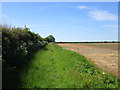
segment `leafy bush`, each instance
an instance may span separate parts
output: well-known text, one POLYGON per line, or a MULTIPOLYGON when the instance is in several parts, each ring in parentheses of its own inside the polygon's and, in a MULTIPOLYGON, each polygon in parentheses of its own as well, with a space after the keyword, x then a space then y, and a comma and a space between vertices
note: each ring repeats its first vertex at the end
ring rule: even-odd
POLYGON ((44 39, 47 41, 50 42, 55 42, 55 38, 51 35, 50 35, 44 39))
POLYGON ((40 35, 33 32, 31 32, 29 28, 23 28, 25 29, 19 28, 10 28, 6 26, 2 26, 2 42, 3 42, 2 46, 3 44, 2 48, 3 48, 2 50, 3 58, 5 62, 9 63, 14 66, 20 66, 26 62, 27 58, 28 57, 30 56, 38 50, 47 45, 49 43, 47 42, 51 42, 55 41, 54 37, 51 35, 46 38, 47 39, 43 39, 40 35))

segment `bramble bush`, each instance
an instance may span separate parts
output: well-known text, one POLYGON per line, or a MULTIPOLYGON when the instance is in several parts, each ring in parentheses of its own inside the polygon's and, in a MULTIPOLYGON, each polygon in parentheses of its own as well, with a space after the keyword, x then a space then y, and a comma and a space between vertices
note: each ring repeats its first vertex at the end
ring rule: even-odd
POLYGON ((48 42, 54 42, 55 40, 55 38, 51 35, 50 35, 46 38, 42 38, 40 35, 33 32, 31 32, 29 28, 19 28, 13 27, 15 28, 10 28, 6 26, 1 26, 2 28, 2 47, 3 61, 12 65, 13 66, 14 66, 18 67, 22 65, 27 61, 28 61, 28 57, 32 56, 32 54, 33 54, 38 50, 42 48, 48 44, 48 42))

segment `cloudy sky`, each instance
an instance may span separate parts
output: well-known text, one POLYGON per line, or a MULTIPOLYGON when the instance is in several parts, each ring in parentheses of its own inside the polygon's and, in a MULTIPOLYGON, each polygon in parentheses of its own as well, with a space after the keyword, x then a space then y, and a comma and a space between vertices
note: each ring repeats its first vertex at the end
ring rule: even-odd
POLYGON ((105 41, 109 40, 108 41, 118 40, 118 3, 116 2, 70 2, 15 2, 5 2, 3 3, 2 4, 2 23, 18 27, 24 27, 24 25, 28 25, 26 26, 29 27, 31 31, 38 33, 43 37, 45 37, 49 35, 53 35, 56 39, 56 41, 105 41))

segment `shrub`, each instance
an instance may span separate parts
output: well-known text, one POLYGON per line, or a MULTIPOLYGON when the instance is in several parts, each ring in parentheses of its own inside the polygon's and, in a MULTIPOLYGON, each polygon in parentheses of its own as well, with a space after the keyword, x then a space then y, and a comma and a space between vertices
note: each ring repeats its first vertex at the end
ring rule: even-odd
POLYGON ((43 39, 40 35, 30 31, 31 30, 27 28, 21 29, 23 28, 11 28, 4 26, 2 26, 2 37, 3 45, 2 43, 3 47, 2 45, 3 49, 2 48, 3 59, 4 59, 6 63, 10 63, 12 65, 18 67, 16 66, 21 66, 25 61, 26 63, 27 58, 29 57, 38 50, 47 45, 49 41, 50 42, 54 42, 55 40, 55 38, 51 35, 46 38, 47 39, 43 39))
POLYGON ((55 42, 55 38, 51 35, 50 35, 44 39, 47 41, 50 42, 55 42))

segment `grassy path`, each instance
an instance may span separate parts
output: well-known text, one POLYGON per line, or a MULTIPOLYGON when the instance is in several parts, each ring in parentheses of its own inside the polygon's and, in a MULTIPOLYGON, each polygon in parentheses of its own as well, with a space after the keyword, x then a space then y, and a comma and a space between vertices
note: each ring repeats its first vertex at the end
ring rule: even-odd
POLYGON ((41 50, 35 54, 35 58, 30 62, 29 67, 22 72, 23 73, 21 77, 22 84, 21 87, 30 88, 90 88, 88 87, 97 88, 101 88, 105 87, 107 88, 111 87, 112 88, 116 88, 118 85, 117 78, 100 70, 101 69, 97 69, 92 63, 88 62, 86 58, 76 53, 62 48, 57 45, 53 44, 49 44, 47 47, 41 50))

